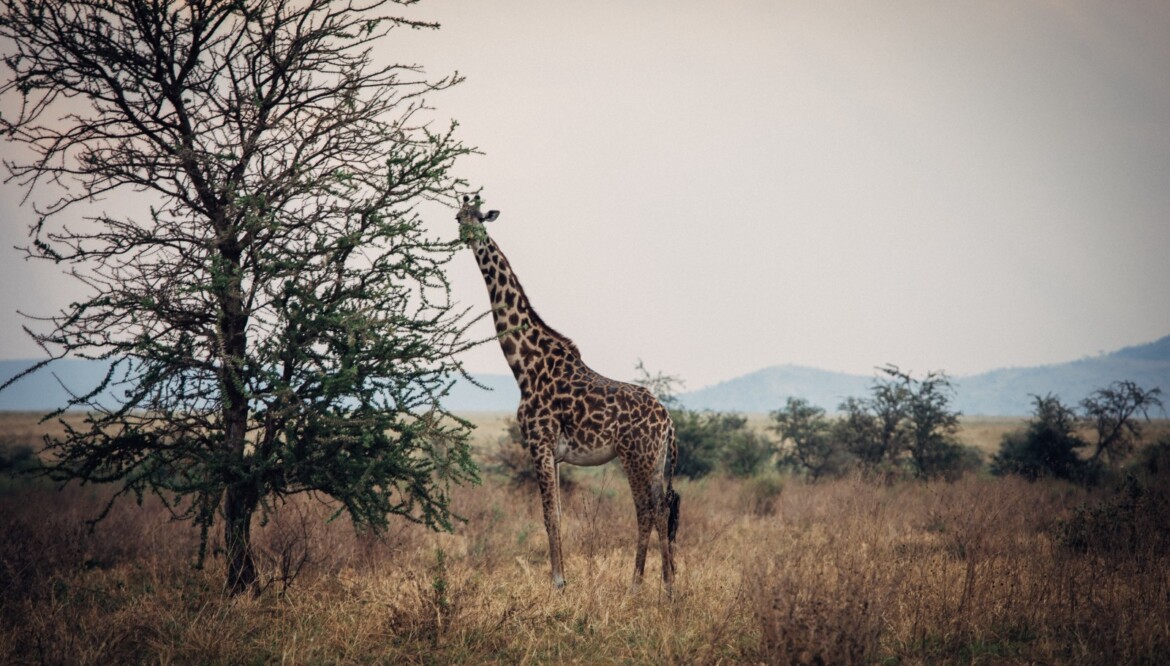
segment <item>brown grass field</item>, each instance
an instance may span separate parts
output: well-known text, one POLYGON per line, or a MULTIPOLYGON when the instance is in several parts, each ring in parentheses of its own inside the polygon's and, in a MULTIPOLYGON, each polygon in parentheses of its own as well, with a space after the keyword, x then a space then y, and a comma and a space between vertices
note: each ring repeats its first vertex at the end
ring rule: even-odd
MULTIPOLYGON (((956 482, 875 484, 855 478, 812 484, 773 473, 747 482, 718 476, 675 483, 683 498, 678 550, 679 577, 673 600, 663 594, 654 542, 641 589, 631 590, 634 520, 628 489, 617 465, 573 475, 578 482, 564 504, 567 589, 555 593, 548 582, 547 544, 536 494, 485 471, 483 485, 453 488, 454 509, 465 518, 451 535, 400 522, 384 535, 355 534, 345 518, 327 522, 332 506, 305 496, 280 507, 255 534, 266 586, 258 597, 223 597, 223 560, 212 556, 203 571, 192 568, 197 539, 194 528, 171 521, 157 501, 121 504, 92 533, 84 526, 109 491, 91 486, 57 491, 40 483, 4 481, 0 499, 0 663, 118 664, 123 663, 469 663, 1170 664, 1170 551, 1136 519, 1124 547, 1072 549, 1059 539, 1061 522, 1114 496, 1112 491, 975 474, 956 482)), ((963 439, 989 452, 1018 421, 983 419, 964 422, 963 439)), ((29 415, 0 416, 0 442, 10 446, 38 438, 41 428, 29 415)), ((493 447, 504 425, 502 415, 478 414, 480 450, 493 447)))

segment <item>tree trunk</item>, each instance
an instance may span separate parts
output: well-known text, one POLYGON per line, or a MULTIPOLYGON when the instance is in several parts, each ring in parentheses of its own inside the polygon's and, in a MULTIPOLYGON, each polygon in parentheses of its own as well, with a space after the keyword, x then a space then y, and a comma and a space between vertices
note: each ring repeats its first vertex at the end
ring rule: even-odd
MULTIPOLYGON (((241 251, 236 237, 227 233, 218 244, 224 264, 220 267, 223 290, 216 296, 221 311, 219 325, 223 351, 220 382, 224 403, 224 446, 234 469, 229 472, 226 485, 224 509, 225 525, 225 545, 227 560, 227 591, 234 595, 249 590, 259 593, 250 537, 251 519, 260 499, 258 482, 252 478, 247 452, 248 399, 241 371, 247 362, 247 329, 248 317, 244 307, 240 262, 241 251)), ((216 225, 217 231, 225 226, 221 223, 216 225)))
POLYGON ((234 595, 250 590, 255 594, 259 591, 254 559, 251 548, 250 536, 251 520, 259 500, 254 484, 247 482, 233 484, 226 489, 225 506, 225 543, 228 568, 226 585, 228 593, 234 595))
POLYGON ((250 473, 250 466, 246 453, 246 439, 248 412, 247 405, 236 379, 230 375, 225 384, 228 406, 225 410, 225 444, 234 467, 227 480, 224 505, 225 530, 224 537, 228 568, 226 586, 228 592, 233 595, 250 590, 258 594, 257 577, 251 547, 250 531, 253 514, 259 503, 259 487, 250 473))

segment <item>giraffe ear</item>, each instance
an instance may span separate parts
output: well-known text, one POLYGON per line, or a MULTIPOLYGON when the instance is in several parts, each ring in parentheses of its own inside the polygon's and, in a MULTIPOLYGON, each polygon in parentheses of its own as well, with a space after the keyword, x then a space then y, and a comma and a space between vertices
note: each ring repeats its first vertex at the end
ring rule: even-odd
POLYGON ((483 221, 488 222, 492 221, 498 218, 499 212, 498 210, 489 210, 487 214, 483 217, 483 221))

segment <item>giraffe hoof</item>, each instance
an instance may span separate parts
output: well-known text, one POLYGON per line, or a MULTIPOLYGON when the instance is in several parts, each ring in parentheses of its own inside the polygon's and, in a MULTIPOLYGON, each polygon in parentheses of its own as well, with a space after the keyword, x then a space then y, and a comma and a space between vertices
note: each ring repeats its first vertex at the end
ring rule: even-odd
POLYGON ((554 576, 552 582, 554 590, 561 591, 565 588, 566 582, 564 578, 560 576, 554 576))

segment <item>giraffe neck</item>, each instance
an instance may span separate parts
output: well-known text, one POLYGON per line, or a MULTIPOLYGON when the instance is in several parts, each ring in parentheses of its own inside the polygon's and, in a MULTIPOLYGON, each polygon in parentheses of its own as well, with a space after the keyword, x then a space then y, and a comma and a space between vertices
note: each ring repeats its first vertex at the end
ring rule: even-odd
POLYGON ((475 242, 472 246, 489 294, 495 326, 502 351, 523 393, 530 389, 539 376, 556 369, 558 360, 579 359, 579 352, 573 342, 544 323, 532 308, 524 291, 504 254, 491 238, 485 236, 475 242))

